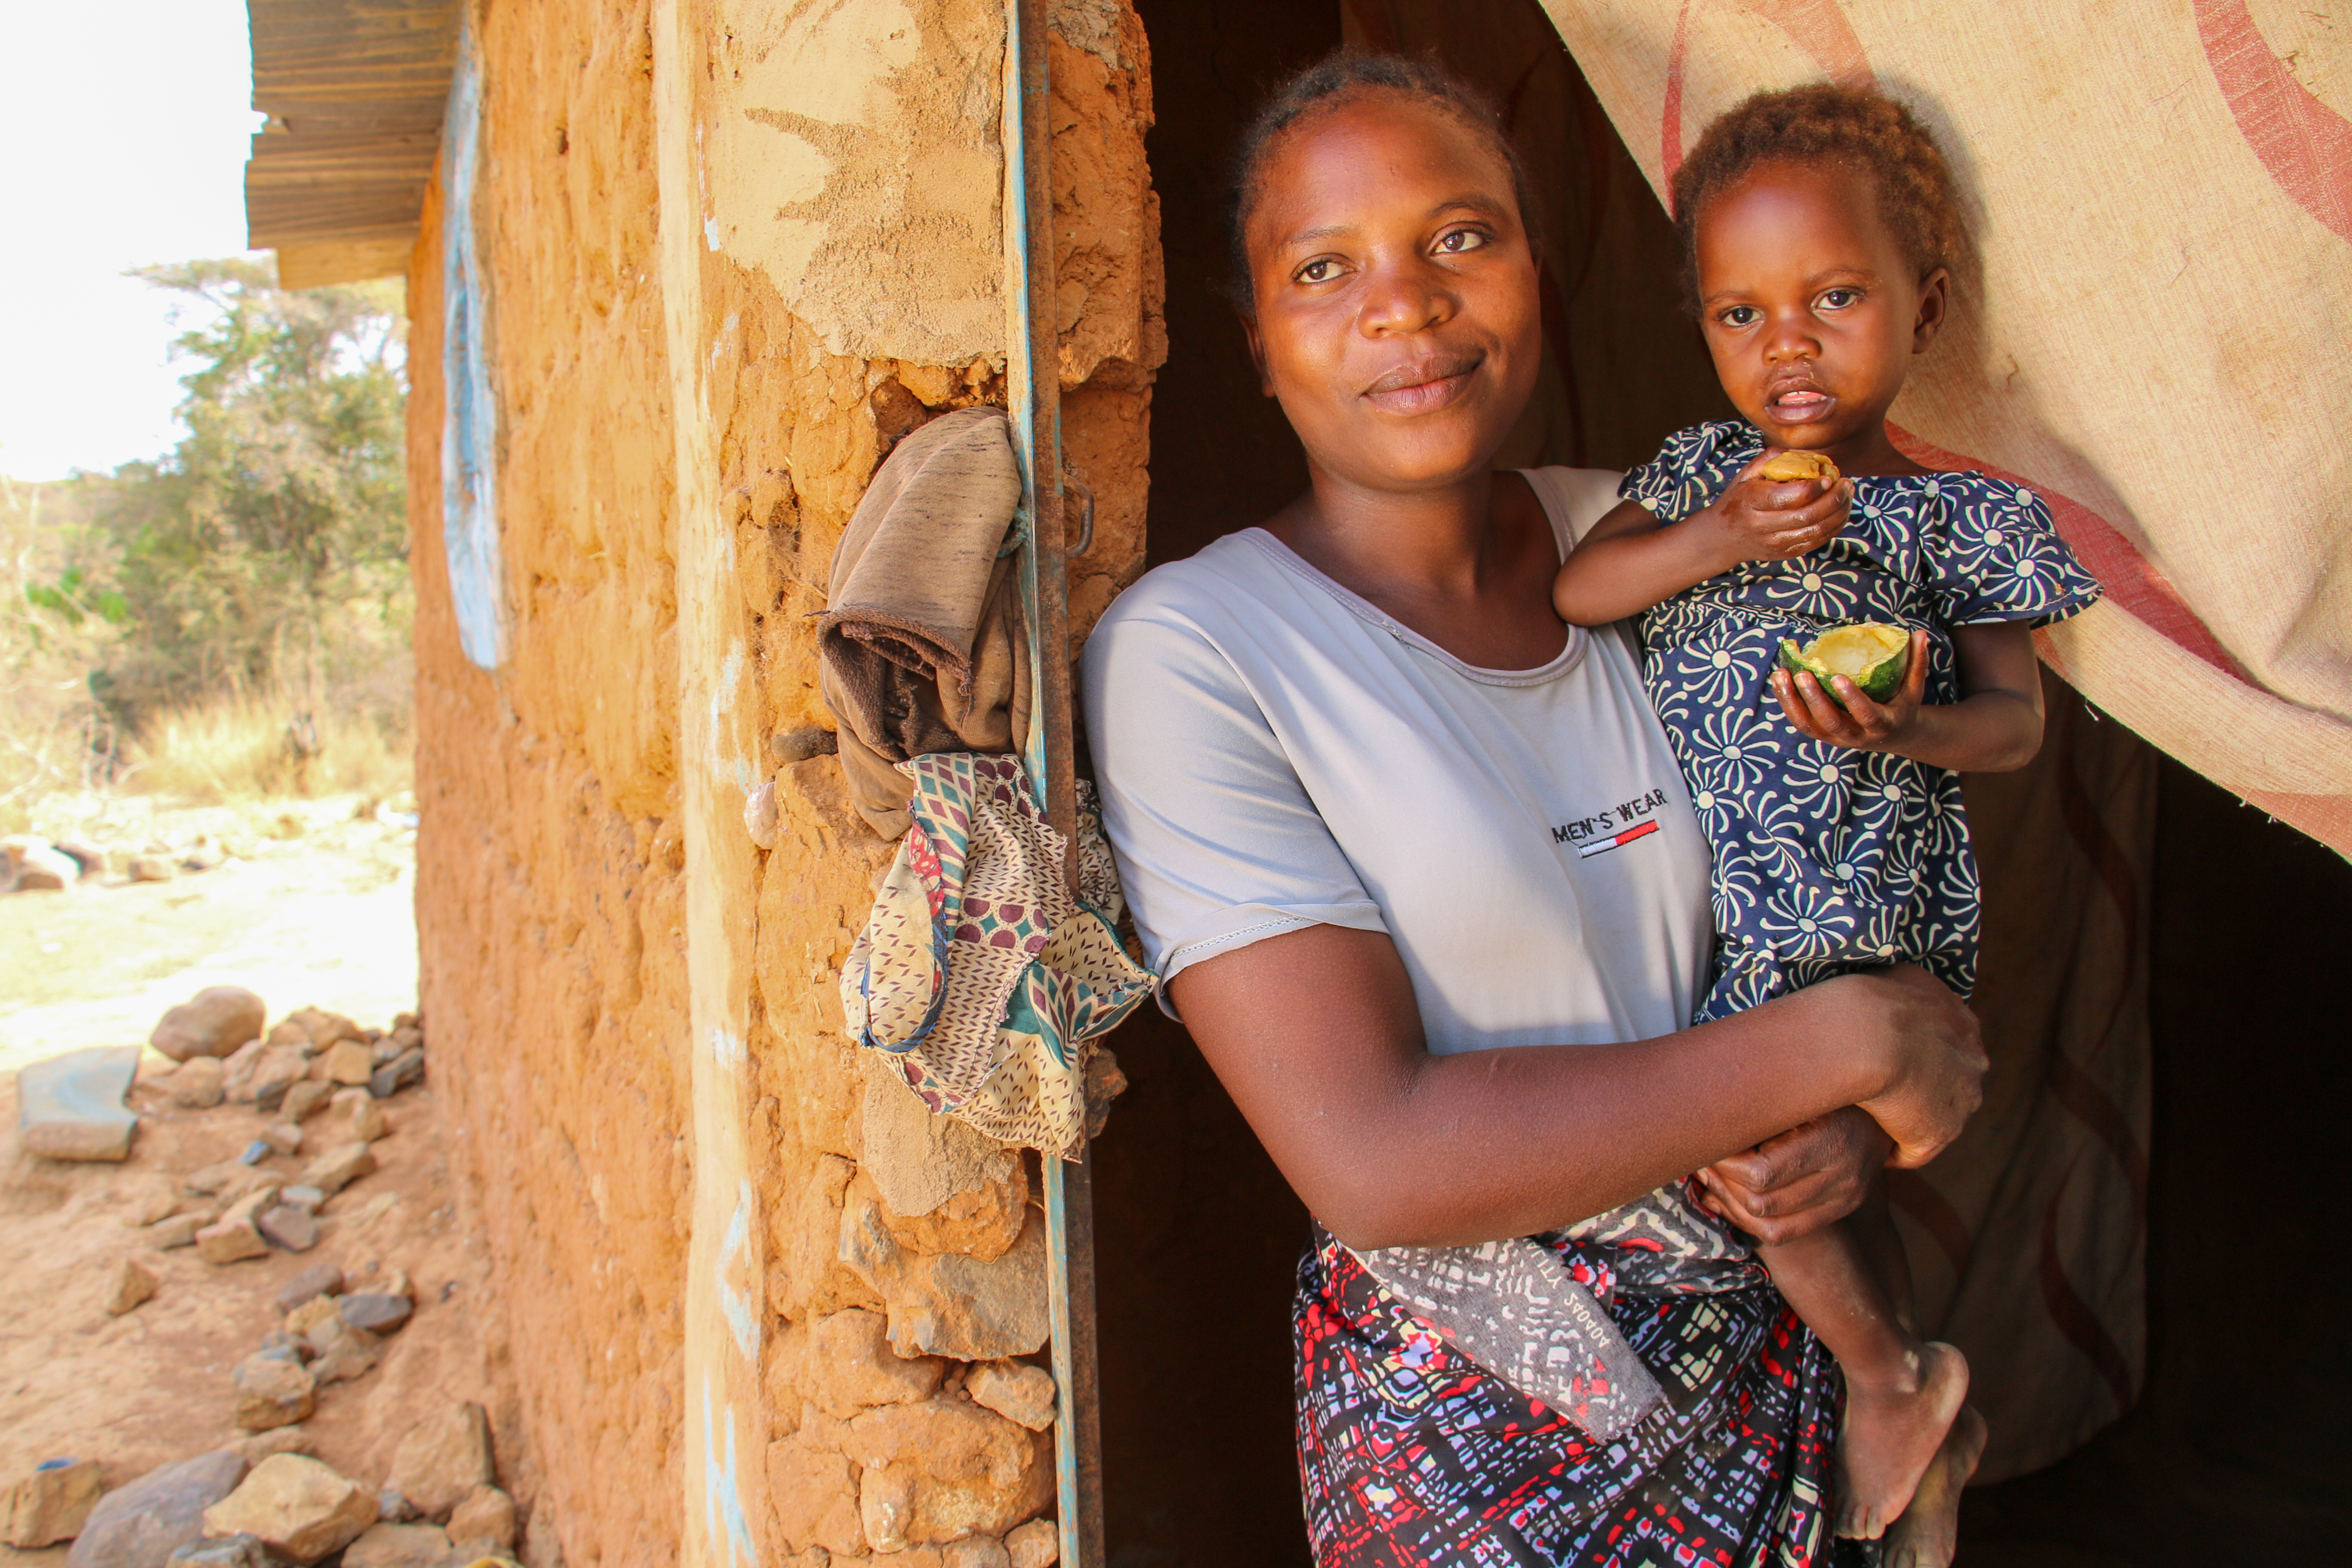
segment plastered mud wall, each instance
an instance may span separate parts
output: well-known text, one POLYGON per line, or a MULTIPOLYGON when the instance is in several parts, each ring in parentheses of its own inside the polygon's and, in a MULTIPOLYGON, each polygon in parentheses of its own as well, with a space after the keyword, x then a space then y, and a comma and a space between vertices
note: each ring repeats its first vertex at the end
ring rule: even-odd
MULTIPOLYGON (((491 0, 472 20, 482 68, 481 161, 470 212, 432 210, 413 275, 411 488, 417 574, 422 982, 467 1199, 496 1259, 488 1318, 517 1394, 499 1450, 530 1498, 534 1564, 937 1563, 949 1542, 1004 1535, 1051 1509, 1052 1430, 1025 1425, 1044 1336, 1044 1247, 1034 1163, 929 1116, 865 1072, 841 1033, 836 973, 892 853, 848 810, 818 689, 814 629, 835 542, 890 444, 939 411, 1003 398, 1001 9, 990 0, 858 0, 825 6, 676 0, 562 14, 491 0), (499 419, 498 492, 509 644, 499 668, 479 670, 458 650, 441 545, 438 225, 476 225, 499 419)), ((1141 563, 1151 374, 1164 354, 1156 208, 1143 154, 1150 73, 1142 29, 1119 0, 1072 0, 1050 37, 1066 465, 1097 503, 1094 548, 1073 564, 1073 621, 1081 632, 1141 563)))
POLYGON ((419 915, 424 1007, 445 1035, 435 1083, 448 1106, 459 1184, 497 1261, 483 1320, 518 1401, 495 1439, 508 1475, 528 1475, 533 1561, 624 1563, 670 1561, 679 1518, 684 1203, 692 1156, 684 1141, 683 863, 675 819, 677 715, 667 388, 650 218, 654 200, 644 5, 583 14, 495 5, 476 19, 483 68, 483 155, 473 212, 454 216, 434 201, 412 276, 410 488, 417 591, 419 915), (459 648, 442 543, 441 224, 471 218, 488 294, 509 654, 494 673, 469 664, 459 648))

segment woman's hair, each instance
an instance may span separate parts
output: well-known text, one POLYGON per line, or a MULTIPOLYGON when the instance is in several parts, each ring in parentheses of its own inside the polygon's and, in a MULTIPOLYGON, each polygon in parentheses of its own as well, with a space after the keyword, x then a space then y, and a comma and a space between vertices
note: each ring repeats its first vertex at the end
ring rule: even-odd
POLYGON ((1876 191, 1880 216, 1921 279, 1938 267, 1958 268, 1967 237, 1948 166, 1931 135, 1907 108, 1871 88, 1850 88, 1825 82, 1754 94, 1713 121, 1672 179, 1671 195, 1688 300, 1697 300, 1696 222, 1708 200, 1737 184, 1757 167, 1772 163, 1843 165, 1866 174, 1876 191))
POLYGON ((1244 129, 1233 161, 1226 202, 1230 295, 1244 312, 1255 309, 1246 245, 1246 226, 1259 197, 1263 167, 1279 142, 1304 120, 1371 92, 1394 92, 1441 110, 1484 137, 1508 169, 1522 225, 1532 246, 1538 242, 1538 223, 1526 169, 1495 107, 1481 91, 1429 57, 1414 58, 1342 47, 1277 83, 1244 129))

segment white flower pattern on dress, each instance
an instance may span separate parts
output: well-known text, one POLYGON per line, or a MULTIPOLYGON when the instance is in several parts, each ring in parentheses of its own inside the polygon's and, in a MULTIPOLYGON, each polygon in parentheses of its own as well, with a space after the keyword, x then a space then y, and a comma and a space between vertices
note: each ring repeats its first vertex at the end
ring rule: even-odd
MULTIPOLYGON (((1780 711, 1768 684, 1782 637, 1804 642, 1826 626, 1867 619, 1928 630, 1927 702, 1957 701, 1951 627, 2012 621, 2042 626, 2080 612, 2101 593, 2055 532, 2045 503, 2025 486, 1967 472, 1858 479, 1847 527, 1818 552, 1790 562, 1750 562, 1675 595, 1643 616, 1644 677, 1715 851, 1713 900, 1718 931, 1716 981, 1696 1018, 1718 1017, 1837 973, 1902 961, 1921 963, 1966 997, 1974 984, 1979 920, 1977 871, 1956 774, 1904 758, 1832 747, 1798 732, 1780 711)), ((1669 438, 1656 459, 1628 475, 1620 489, 1670 524, 1707 505, 1763 447, 1762 435, 1741 420, 1697 425, 1669 438)))

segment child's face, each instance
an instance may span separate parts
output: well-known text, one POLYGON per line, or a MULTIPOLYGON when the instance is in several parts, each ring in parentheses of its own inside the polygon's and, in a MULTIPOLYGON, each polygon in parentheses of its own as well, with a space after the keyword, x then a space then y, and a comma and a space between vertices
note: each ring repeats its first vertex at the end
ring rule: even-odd
POLYGON ((1735 404, 1773 446, 1817 450, 1883 438, 1883 421, 1905 379, 1912 356, 1925 349, 1942 322, 1946 284, 1942 269, 1919 279, 1880 216, 1869 178, 1857 172, 1783 163, 1762 165, 1701 209, 1696 237, 1702 326, 1723 386, 1735 404))

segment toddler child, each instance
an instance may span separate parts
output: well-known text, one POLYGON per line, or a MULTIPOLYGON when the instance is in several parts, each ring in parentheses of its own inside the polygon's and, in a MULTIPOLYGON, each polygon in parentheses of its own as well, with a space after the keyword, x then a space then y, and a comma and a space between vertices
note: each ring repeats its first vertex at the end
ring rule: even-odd
MULTIPOLYGON (((1563 619, 1598 626, 1641 612, 1645 678, 1714 847, 1715 981, 1697 1018, 1721 1017, 1843 972, 1896 963, 1919 963, 1966 997, 1974 980, 1979 900, 1957 774, 2022 767, 2040 747, 2042 715, 2032 628, 2077 613, 2099 593, 2055 534, 2044 503, 2020 484, 1920 468, 1892 442, 1885 421, 1913 358, 1945 322, 1961 230, 1948 170, 1933 141, 1906 110, 1872 90, 1818 85, 1754 96, 1711 125, 1672 184, 1691 290, 1722 386, 1743 418, 1703 424, 1673 436, 1562 566, 1554 595, 1563 619), (1824 629, 1861 620, 1908 630, 1907 665, 1893 691, 1874 701, 1851 679, 1779 668, 1783 638, 1803 647, 1824 629), (1777 479, 1759 470, 1785 453, 1820 454, 1835 463, 1830 477, 1777 479)), ((1889 1564, 1945 1564, 1952 1553, 1958 1490, 1983 1444, 1960 1352, 1918 1338, 1909 1320, 1907 1268, 1877 1194, 1853 1219, 1758 1252, 1790 1306, 1836 1356, 1846 1375, 1839 1533, 1886 1540, 1889 1564)))

